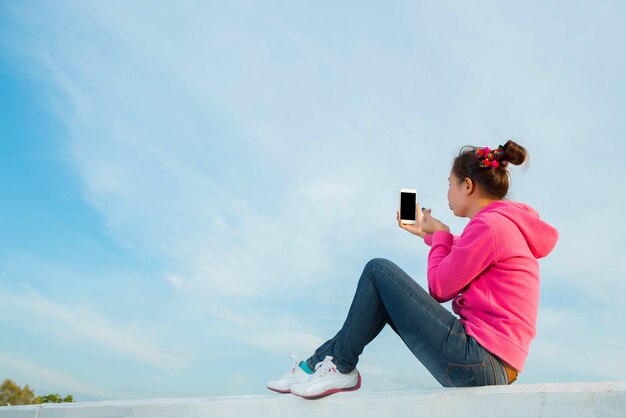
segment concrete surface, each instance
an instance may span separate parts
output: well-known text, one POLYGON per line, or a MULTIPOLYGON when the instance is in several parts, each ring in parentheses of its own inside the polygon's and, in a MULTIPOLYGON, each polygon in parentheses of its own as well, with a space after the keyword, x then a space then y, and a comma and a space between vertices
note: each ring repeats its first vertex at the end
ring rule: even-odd
POLYGON ((626 382, 616 382, 516 385, 473 388, 445 388, 422 391, 361 391, 341 393, 317 400, 305 400, 289 394, 285 395, 276 394, 245 396, 111 401, 0 407, 0 418, 108 418, 131 417, 135 418, 154 417, 164 418, 271 417, 386 417, 477 417, 484 418, 581 417, 626 418, 626 382))

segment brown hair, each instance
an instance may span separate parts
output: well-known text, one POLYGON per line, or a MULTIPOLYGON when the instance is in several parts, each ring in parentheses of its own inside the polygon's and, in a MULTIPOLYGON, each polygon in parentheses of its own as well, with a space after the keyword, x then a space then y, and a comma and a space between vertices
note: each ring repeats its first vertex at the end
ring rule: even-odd
POLYGON ((459 152, 458 156, 453 160, 452 169, 452 173, 458 178, 459 182, 463 182, 468 177, 474 182, 481 186, 483 191, 494 198, 501 199, 507 195, 509 187, 509 172, 507 168, 508 164, 520 165, 528 160, 529 156, 526 149, 512 140, 508 140, 503 147, 503 154, 499 161, 500 165, 495 168, 484 168, 479 165, 479 158, 474 155, 474 151, 479 147, 471 146, 464 146, 459 152))

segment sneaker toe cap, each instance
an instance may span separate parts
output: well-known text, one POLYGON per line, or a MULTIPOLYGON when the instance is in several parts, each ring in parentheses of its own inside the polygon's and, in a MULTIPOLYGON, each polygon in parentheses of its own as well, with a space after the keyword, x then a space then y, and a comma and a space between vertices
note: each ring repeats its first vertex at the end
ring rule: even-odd
POLYGON ((291 393, 297 395, 301 396, 305 395, 306 390, 308 386, 306 382, 302 382, 300 383, 294 384, 290 386, 291 393))
POLYGON ((266 386, 270 389, 275 390, 284 391, 289 389, 289 385, 285 382, 280 380, 271 380, 273 381, 268 381, 266 386))

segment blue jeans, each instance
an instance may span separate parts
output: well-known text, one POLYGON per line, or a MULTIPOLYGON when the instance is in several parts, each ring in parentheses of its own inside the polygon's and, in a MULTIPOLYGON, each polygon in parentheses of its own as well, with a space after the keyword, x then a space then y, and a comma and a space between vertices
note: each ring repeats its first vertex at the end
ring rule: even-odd
POLYGON ((332 356, 338 370, 344 374, 354 369, 365 346, 376 337, 387 323, 397 333, 411 351, 441 385, 448 387, 458 387, 508 384, 507 372, 500 359, 482 347, 473 337, 468 335, 459 319, 436 301, 406 273, 391 261, 376 257, 367 263, 362 273, 346 319, 340 331, 332 338, 321 345, 306 362, 312 369, 328 355, 332 356))

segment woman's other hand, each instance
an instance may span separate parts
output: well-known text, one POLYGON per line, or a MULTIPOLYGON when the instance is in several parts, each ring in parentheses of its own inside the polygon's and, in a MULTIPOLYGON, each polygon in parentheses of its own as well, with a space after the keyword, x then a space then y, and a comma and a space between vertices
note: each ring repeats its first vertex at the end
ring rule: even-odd
POLYGON ((422 239, 426 233, 422 229, 422 222, 423 216, 422 212, 419 207, 419 202, 416 202, 416 224, 405 224, 401 222, 400 215, 400 210, 397 211, 397 216, 398 224, 401 228, 406 230, 415 235, 420 236, 422 239))
POLYGON ((431 214, 432 209, 428 208, 430 209, 423 210, 423 216, 421 222, 421 230, 426 234, 432 234, 437 231, 443 231, 450 232, 449 227, 436 218, 432 217, 431 214))

